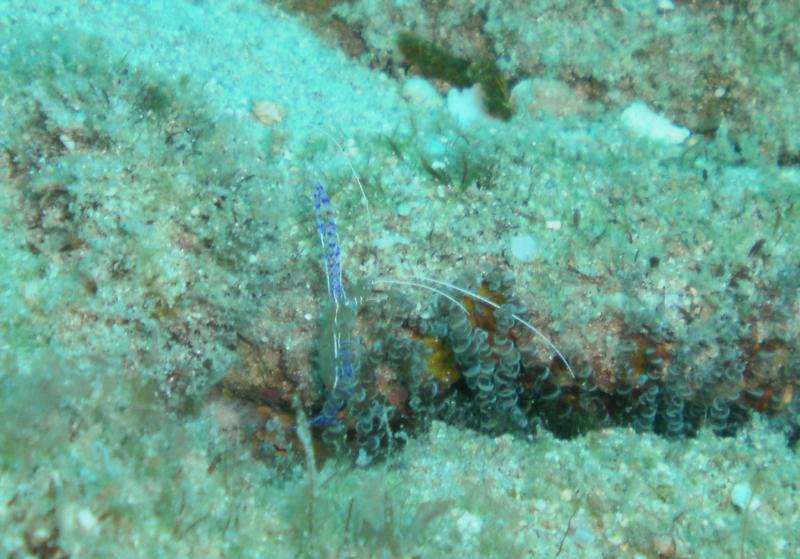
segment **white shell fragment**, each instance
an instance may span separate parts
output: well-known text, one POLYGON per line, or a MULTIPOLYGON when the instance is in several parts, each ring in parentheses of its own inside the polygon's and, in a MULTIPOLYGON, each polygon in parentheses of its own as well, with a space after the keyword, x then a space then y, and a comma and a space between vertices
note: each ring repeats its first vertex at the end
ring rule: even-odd
POLYGON ((688 129, 675 125, 665 117, 651 110, 644 102, 634 102, 622 112, 621 121, 624 128, 635 137, 646 138, 654 142, 666 145, 676 145, 680 144, 689 137, 690 133, 688 129))

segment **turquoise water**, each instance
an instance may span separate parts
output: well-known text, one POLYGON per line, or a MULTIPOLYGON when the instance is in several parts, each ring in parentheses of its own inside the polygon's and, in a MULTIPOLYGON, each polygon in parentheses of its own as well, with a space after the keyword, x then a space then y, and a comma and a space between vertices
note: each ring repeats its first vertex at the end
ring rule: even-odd
POLYGON ((12 557, 445 557, 796 557, 798 545, 798 239, 800 176, 798 8, 791 1, 754 5, 665 2, 254 2, 22 2, 0 1, 0 414, 0 555, 12 557), (323 185, 328 202, 314 201, 316 184, 323 185))

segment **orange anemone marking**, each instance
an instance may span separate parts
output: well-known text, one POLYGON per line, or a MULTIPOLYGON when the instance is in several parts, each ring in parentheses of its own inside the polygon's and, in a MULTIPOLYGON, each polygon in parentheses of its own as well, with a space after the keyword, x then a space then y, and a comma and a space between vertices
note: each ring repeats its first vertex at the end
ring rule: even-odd
POLYGON ((422 339, 424 345, 432 351, 427 356, 427 361, 428 369, 432 376, 441 382, 448 385, 452 384, 460 379, 460 374, 452 350, 442 339, 431 336, 424 336, 422 339))

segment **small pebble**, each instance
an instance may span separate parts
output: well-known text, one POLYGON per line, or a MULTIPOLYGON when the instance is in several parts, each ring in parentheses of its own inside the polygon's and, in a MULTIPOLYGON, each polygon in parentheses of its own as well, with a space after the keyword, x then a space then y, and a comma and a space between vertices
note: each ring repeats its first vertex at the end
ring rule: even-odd
POLYGON ((256 101, 252 107, 252 113, 255 119, 266 126, 271 126, 279 123, 286 117, 283 109, 280 105, 267 101, 256 101))
POLYGON ((509 246, 512 256, 516 259, 522 262, 532 262, 539 254, 539 247, 537 241, 531 236, 527 234, 520 234, 513 237, 510 241, 509 246))
POLYGON ((742 482, 734 485, 731 491, 731 500, 734 506, 743 511, 750 503, 752 496, 752 488, 747 482, 742 482))

